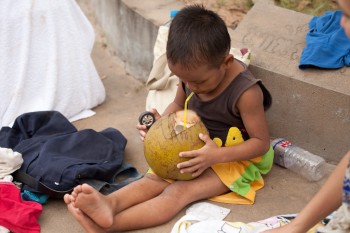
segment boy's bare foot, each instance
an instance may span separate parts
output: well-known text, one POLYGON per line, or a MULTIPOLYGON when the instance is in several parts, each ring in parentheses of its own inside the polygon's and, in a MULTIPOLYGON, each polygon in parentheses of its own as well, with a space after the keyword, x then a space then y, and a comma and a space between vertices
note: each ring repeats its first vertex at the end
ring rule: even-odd
POLYGON ((74 204, 75 198, 70 194, 65 194, 63 198, 65 203, 68 205, 68 204, 73 203, 74 206, 74 204))
POLYGON ((63 199, 65 200, 63 201, 67 204, 72 203, 70 202, 75 202, 76 196, 77 198, 78 193, 82 192, 82 187, 83 186, 80 185, 76 186, 73 190, 71 194, 65 194, 63 199))
MULTIPOLYGON (((69 211, 73 216, 79 223, 84 229, 87 233, 102 233, 106 232, 105 230, 100 227, 95 223, 86 215, 79 209, 74 206, 74 202, 69 202, 71 203, 67 203, 67 207, 69 211)), ((66 196, 65 197, 66 199, 66 196)))
POLYGON ((113 212, 112 207, 107 198, 89 185, 84 184, 80 186, 78 186, 73 190, 72 196, 75 192, 76 196, 74 203, 74 206, 78 208, 94 222, 98 225, 103 228, 108 228, 112 226, 113 222, 113 212))

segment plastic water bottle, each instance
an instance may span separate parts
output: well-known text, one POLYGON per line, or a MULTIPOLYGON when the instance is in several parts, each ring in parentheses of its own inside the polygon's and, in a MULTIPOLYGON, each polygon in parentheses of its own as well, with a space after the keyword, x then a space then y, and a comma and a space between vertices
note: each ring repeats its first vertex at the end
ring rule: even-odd
POLYGON ((301 175, 305 178, 310 181, 317 181, 321 179, 325 174, 324 170, 326 162, 322 157, 313 154, 301 148, 294 145, 290 142, 282 138, 276 138, 271 143, 272 148, 273 146, 275 156, 273 162, 283 167, 287 168, 296 173, 301 175))

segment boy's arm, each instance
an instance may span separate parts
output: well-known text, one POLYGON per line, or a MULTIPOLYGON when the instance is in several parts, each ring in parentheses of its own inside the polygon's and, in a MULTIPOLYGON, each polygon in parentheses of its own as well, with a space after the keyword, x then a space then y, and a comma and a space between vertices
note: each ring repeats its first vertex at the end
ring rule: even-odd
POLYGON ((263 94, 258 84, 256 84, 244 92, 239 99, 237 103, 236 108, 241 116, 246 130, 250 138, 243 143, 234 146, 228 147, 222 147, 219 149, 217 158, 220 158, 221 161, 217 161, 218 163, 221 162, 240 161, 252 159, 265 154, 269 150, 270 146, 270 141, 269 132, 264 110, 263 103, 263 94))
POLYGON ((177 91, 173 102, 171 102, 161 115, 163 116, 177 111, 185 109, 184 108, 184 103, 186 99, 186 95, 182 87, 181 82, 180 80, 177 89, 177 91))
POLYGON ((284 232, 293 233, 302 233, 306 232, 311 228, 330 214, 340 206, 342 201, 343 184, 345 172, 350 158, 350 150, 343 158, 319 191, 290 224, 288 224, 283 227, 267 231, 266 233, 280 233, 284 232))

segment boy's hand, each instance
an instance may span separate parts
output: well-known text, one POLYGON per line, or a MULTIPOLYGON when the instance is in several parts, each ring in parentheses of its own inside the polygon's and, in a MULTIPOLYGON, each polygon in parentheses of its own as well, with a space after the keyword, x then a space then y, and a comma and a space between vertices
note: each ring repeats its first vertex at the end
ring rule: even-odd
MULTIPOLYGON (((141 125, 139 122, 136 126, 137 129, 139 130, 140 136, 141 141, 144 141, 144 139, 148 131, 148 129, 146 125, 141 125)), ((154 115, 155 119, 156 120, 157 120, 161 117, 157 110, 153 108, 149 111, 154 115)))
POLYGON ((208 168, 212 165, 216 163, 215 158, 217 156, 212 156, 216 154, 219 147, 216 145, 214 141, 212 141, 208 135, 200 134, 199 133, 199 138, 206 143, 205 144, 201 149, 189 151, 179 153, 179 156, 185 158, 191 158, 190 160, 177 164, 177 168, 179 168, 181 173, 192 173, 192 177, 197 177, 201 174, 208 168))

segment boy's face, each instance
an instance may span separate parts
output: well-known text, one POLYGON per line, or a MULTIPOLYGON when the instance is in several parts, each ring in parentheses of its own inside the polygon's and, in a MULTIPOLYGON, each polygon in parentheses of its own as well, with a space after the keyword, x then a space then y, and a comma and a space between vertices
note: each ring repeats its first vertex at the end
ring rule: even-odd
POLYGON ((189 70, 185 68, 179 64, 173 64, 169 63, 169 67, 172 72, 177 76, 178 76, 181 81, 185 83, 188 88, 197 94, 208 94, 215 90, 218 86, 225 76, 225 69, 222 64, 219 68, 214 68, 210 66, 206 65, 200 65, 197 67, 189 70))
POLYGON ((341 21, 340 23, 349 39, 350 39, 350 1, 348 0, 338 0, 338 3, 341 8, 343 12, 343 17, 342 15, 341 21))

